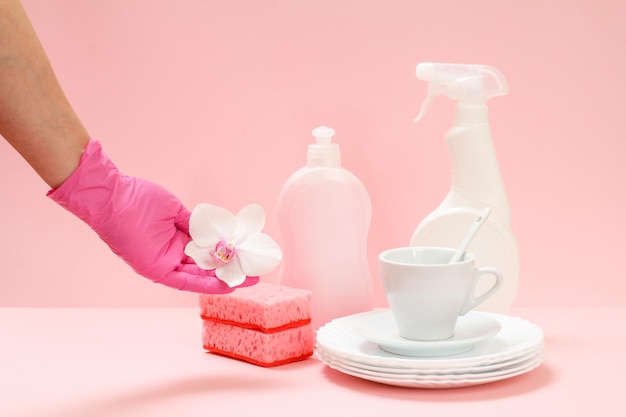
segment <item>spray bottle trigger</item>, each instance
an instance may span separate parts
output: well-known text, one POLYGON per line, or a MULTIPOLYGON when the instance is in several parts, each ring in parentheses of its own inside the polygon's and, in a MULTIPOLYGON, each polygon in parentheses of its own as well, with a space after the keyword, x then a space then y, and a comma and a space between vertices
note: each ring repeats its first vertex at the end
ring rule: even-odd
POLYGON ((428 84, 428 91, 426 99, 422 103, 419 114, 414 120, 415 123, 422 119, 428 109, 436 97, 440 94, 445 90, 445 86, 440 83, 432 82, 428 84))

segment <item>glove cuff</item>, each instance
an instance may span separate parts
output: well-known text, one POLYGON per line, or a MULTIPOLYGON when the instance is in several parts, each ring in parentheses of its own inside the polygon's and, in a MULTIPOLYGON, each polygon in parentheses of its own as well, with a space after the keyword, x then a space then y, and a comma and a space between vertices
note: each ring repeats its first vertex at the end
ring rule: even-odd
MULTIPOLYGON (((104 221, 108 213, 112 212, 112 196, 120 181, 126 178, 119 171, 110 159, 105 155, 99 142, 91 139, 80 157, 79 165, 76 169, 58 188, 48 191, 47 196, 60 205, 93 227, 96 227, 104 221)), ((129 183, 129 178, 122 182, 129 183)))

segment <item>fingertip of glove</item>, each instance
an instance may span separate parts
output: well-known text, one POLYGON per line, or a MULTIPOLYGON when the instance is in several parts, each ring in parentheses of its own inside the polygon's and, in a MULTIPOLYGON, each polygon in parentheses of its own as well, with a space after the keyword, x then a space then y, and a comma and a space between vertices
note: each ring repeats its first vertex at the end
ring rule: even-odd
POLYGON ((163 285, 183 291, 205 294, 227 294, 232 292, 236 289, 233 287, 229 287, 226 283, 211 275, 198 275, 182 271, 173 271, 168 273, 164 279, 156 282, 163 285))
POLYGON ((191 211, 184 206, 181 206, 181 208, 175 219, 176 227, 188 235, 189 233, 189 222, 191 214, 191 211))
POLYGON ((236 288, 240 288, 252 286, 258 284, 260 281, 260 277, 258 276, 247 276, 244 282, 241 284, 235 287, 236 288))

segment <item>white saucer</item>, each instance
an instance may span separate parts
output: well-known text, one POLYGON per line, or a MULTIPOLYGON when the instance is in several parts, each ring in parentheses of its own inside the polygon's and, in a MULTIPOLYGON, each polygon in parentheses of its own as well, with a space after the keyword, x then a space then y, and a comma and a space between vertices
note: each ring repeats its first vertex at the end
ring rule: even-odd
MULTIPOLYGON (((377 374, 393 374, 398 376, 407 375, 426 376, 436 378, 441 376, 450 379, 465 375, 479 375, 488 372, 500 370, 506 367, 517 365, 534 359, 539 355, 543 353, 543 345, 540 345, 535 349, 518 357, 514 357, 504 361, 478 366, 439 368, 423 368, 419 367, 409 368, 388 367, 383 364, 377 365, 369 364, 346 358, 337 357, 330 353, 326 353, 326 350, 318 344, 317 349, 319 356, 331 358, 335 361, 343 364, 347 367, 354 367, 364 371, 369 371, 377 374)), ((428 360, 429 358, 406 357, 405 360, 428 360)), ((434 357, 429 360, 436 361, 441 360, 441 357, 434 357)), ((397 355, 392 356, 399 358, 397 355)))
POLYGON ((480 314, 497 320, 502 329, 494 336, 481 341, 465 352, 449 356, 426 357, 402 356, 387 352, 378 345, 359 335, 355 330, 367 317, 379 315, 387 310, 375 310, 334 319, 320 328, 317 332, 316 356, 327 366, 349 375, 385 384, 416 388, 448 388, 469 386, 487 383, 509 378, 531 371, 543 362, 544 343, 543 330, 536 325, 520 318, 494 313, 480 312, 480 314))
POLYGON ((501 331, 494 336, 474 345, 472 349, 456 355, 435 357, 411 357, 396 355, 382 350, 378 344, 369 341, 356 333, 355 329, 366 317, 381 314, 381 309, 347 316, 332 320, 318 329, 316 337, 318 348, 335 359, 348 360, 359 364, 401 372, 419 371, 428 373, 432 372, 447 374, 452 373, 478 372, 480 368, 512 361, 541 349, 544 342, 543 330, 532 323, 517 317, 486 312, 481 313, 497 320, 502 326, 501 331))
POLYGON ((415 341, 403 338, 399 336, 395 320, 391 311, 387 310, 376 314, 368 315, 358 322, 355 331, 365 339, 376 344, 382 349, 393 354, 414 357, 438 357, 454 355, 468 351, 476 344, 497 334, 501 328, 500 322, 494 318, 479 312, 470 312, 458 319, 454 335, 450 338, 444 340, 430 341, 415 341))
POLYGON ((327 356, 322 352, 318 352, 318 358, 328 366, 343 373, 367 380, 389 385, 414 388, 427 388, 432 389, 455 388, 479 385, 497 381, 514 377, 531 371, 541 365, 543 358, 543 352, 539 351, 534 357, 519 364, 484 373, 457 375, 421 375, 417 374, 413 375, 408 374, 404 375, 388 374, 381 372, 375 372, 364 370, 358 367, 349 366, 344 363, 337 361, 331 356, 327 356))

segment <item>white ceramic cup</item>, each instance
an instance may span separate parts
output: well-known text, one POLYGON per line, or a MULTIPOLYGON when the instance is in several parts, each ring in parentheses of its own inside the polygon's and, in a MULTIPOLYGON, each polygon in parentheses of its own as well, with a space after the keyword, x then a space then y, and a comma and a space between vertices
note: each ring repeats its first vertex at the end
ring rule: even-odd
POLYGON ((443 340, 453 336, 458 318, 485 301, 502 286, 504 276, 494 267, 475 267, 473 254, 466 252, 459 262, 449 264, 456 249, 436 247, 402 247, 383 251, 379 256, 379 268, 384 290, 401 337, 412 340, 421 341, 443 340), (474 294, 478 282, 487 273, 495 277, 494 285, 478 296, 474 294))

